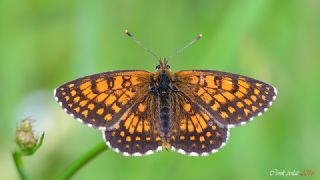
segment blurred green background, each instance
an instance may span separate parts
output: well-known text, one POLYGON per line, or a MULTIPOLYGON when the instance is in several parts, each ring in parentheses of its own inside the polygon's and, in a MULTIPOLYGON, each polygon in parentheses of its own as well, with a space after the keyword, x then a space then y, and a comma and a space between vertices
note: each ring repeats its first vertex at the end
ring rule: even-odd
POLYGON ((319 109, 320 26, 320 0, 265 0, 211 1, 207 0, 191 1, 178 0, 148 1, 107 1, 98 0, 94 1, 76 0, 67 1, 57 0, 36 1, 0 0, 0 74, 1 79, 0 112, 0 179, 19 179, 10 154, 15 147, 14 135, 17 122, 26 117, 31 117, 38 132, 45 131, 46 135, 43 146, 35 155, 24 159, 28 172, 36 179, 54 178, 70 163, 102 140, 100 132, 78 123, 62 111, 52 96, 53 89, 63 83, 88 74, 112 70, 139 69, 153 71, 157 63, 154 59, 124 34, 124 29, 129 29, 143 44, 162 56, 167 56, 190 41, 197 34, 202 33, 204 38, 169 63, 174 71, 186 69, 206 69, 226 71, 250 76, 274 85, 278 90, 278 98, 269 111, 249 124, 231 130, 231 134, 228 144, 219 152, 208 157, 188 157, 172 152, 163 152, 145 157, 125 157, 108 150, 86 166, 75 175, 75 179, 166 179, 238 179, 242 178, 269 179, 271 170, 302 171, 306 169, 314 170, 316 174, 308 179, 319 179, 320 161, 320 145, 319 141, 320 121, 319 109))

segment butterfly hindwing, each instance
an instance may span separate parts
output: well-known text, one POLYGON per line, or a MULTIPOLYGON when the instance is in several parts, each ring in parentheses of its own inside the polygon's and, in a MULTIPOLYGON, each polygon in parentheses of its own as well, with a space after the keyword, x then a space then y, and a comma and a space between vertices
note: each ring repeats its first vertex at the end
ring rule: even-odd
POLYGON ((120 152, 125 155, 131 155, 136 156, 152 154, 152 152, 162 150, 161 139, 155 124, 156 122, 155 118, 155 114, 157 107, 150 105, 152 104, 156 104, 156 100, 154 96, 150 95, 146 95, 146 96, 132 107, 120 120, 119 124, 115 125, 114 130, 106 130, 103 135, 106 142, 109 147, 118 152, 120 152))
POLYGON ((218 125, 225 127, 233 127, 236 125, 244 124, 256 116, 260 115, 265 112, 275 99, 276 95, 276 89, 270 85, 260 81, 247 77, 230 73, 215 71, 207 71, 195 70, 193 71, 181 71, 176 73, 177 81, 177 86, 183 93, 194 101, 200 104, 207 112, 211 114, 218 125))
POLYGON ((172 139, 172 143, 173 149, 180 153, 195 156, 202 155, 202 156, 210 154, 216 152, 226 144, 228 138, 229 132, 228 128, 219 127, 212 119, 208 113, 181 93, 177 93, 173 96, 175 104, 172 109, 174 115, 174 119, 177 125, 172 131, 173 132, 172 139))
POLYGON ((117 123, 123 114, 146 92, 147 92, 150 79, 150 73, 145 71, 116 71, 112 72, 106 72, 88 76, 66 83, 55 89, 54 95, 56 99, 66 112, 75 118, 91 127, 95 127, 104 130, 110 128, 117 123))

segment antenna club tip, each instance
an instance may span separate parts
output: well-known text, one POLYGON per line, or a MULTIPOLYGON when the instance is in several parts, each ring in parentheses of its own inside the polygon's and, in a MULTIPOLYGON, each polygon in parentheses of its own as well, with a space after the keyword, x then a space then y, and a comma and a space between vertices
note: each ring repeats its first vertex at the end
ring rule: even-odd
POLYGON ((131 37, 132 35, 126 28, 124 32, 127 34, 127 35, 131 37))
POLYGON ((197 37, 199 38, 197 39, 200 39, 204 36, 201 34, 200 33, 197 37))

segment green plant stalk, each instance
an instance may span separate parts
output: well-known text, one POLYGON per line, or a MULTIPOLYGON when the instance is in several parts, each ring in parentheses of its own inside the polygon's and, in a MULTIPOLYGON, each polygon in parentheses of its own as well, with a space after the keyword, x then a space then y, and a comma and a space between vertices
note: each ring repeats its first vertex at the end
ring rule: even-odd
POLYGON ((93 148, 78 159, 71 163, 71 165, 65 170, 63 172, 60 177, 57 178, 63 180, 65 179, 69 179, 79 170, 91 160, 104 151, 108 149, 106 146, 107 145, 103 142, 101 143, 100 143, 93 148))
POLYGON ((15 164, 16 168, 17 169, 21 179, 24 180, 25 180, 29 179, 24 167, 24 165, 22 159, 22 154, 20 152, 16 151, 15 150, 12 154, 15 164))

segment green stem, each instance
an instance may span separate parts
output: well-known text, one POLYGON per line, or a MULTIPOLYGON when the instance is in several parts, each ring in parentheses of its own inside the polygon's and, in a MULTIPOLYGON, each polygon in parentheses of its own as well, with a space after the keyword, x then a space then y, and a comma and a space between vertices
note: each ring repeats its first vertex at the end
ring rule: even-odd
POLYGON ((106 143, 102 142, 97 145, 92 149, 86 153, 78 159, 73 162, 72 163, 62 174, 58 179, 64 180, 65 179, 69 179, 79 170, 86 164, 91 160, 104 151, 108 149, 105 144, 106 143))
POLYGON ((15 165, 17 169, 21 179, 24 180, 25 180, 29 179, 25 170, 24 165, 22 159, 22 154, 20 152, 16 151, 15 150, 12 154, 15 164, 15 165))

